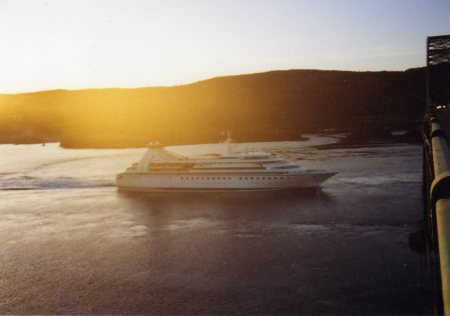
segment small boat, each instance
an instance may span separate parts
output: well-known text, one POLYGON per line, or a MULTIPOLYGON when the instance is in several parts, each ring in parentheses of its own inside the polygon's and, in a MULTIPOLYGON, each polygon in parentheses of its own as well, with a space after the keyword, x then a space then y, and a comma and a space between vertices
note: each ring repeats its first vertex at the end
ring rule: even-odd
POLYGON ((317 188, 325 181, 336 174, 336 172, 325 170, 308 170, 279 155, 263 152, 255 152, 233 153, 231 149, 231 140, 229 136, 225 144, 228 150, 225 154, 204 158, 191 158, 168 151, 160 143, 150 143, 147 151, 139 162, 133 164, 124 171, 116 176, 116 184, 120 190, 155 191, 204 190, 256 190, 302 188, 317 188))

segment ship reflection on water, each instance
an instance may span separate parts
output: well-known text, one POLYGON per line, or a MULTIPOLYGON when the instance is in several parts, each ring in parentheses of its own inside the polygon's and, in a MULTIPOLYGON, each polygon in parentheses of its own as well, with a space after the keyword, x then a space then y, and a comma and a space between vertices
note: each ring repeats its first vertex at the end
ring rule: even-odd
POLYGON ((212 205, 216 209, 221 209, 227 213, 238 213, 243 214, 249 212, 255 212, 264 213, 265 210, 270 211, 284 210, 285 206, 300 202, 304 203, 309 200, 320 200, 324 201, 333 198, 320 188, 310 188, 306 189, 264 190, 219 191, 191 191, 169 192, 148 192, 118 191, 119 195, 132 204, 133 207, 169 210, 173 209, 179 212, 186 208, 190 211, 208 211, 212 205))
MULTIPOLYGON (((272 314, 414 314, 416 305, 418 255, 408 248, 408 238, 421 214, 421 183, 420 146, 397 144, 355 148, 316 149, 312 147, 289 151, 292 156, 301 156, 306 167, 333 167, 339 174, 327 181, 321 189, 276 191, 128 193, 107 185, 115 173, 143 154, 141 150, 120 151, 98 152, 57 149, 51 145, 19 147, 27 156, 16 154, 16 174, 2 175, 0 195, 2 202, 0 206, 0 281, 0 313, 19 314, 157 314, 231 313, 272 314), (30 157, 39 157, 34 151, 52 151, 55 163, 37 161, 38 166, 29 166, 30 157), (65 177, 53 182, 61 173, 65 177), (97 178, 89 178, 95 170, 97 178)), ((3 147, 13 152, 17 147, 3 147)))
MULTIPOLYGON (((325 205, 332 202, 332 196, 319 189, 292 189, 290 190, 242 191, 224 192, 169 192, 155 193, 119 192, 120 196, 126 201, 135 216, 140 216, 142 221, 154 228, 165 229, 167 225, 171 227, 194 228, 199 224, 199 228, 207 226, 211 228, 210 233, 215 233, 219 231, 223 233, 235 234, 235 231, 224 230, 224 228, 236 225, 242 228, 246 225, 259 226, 263 230, 268 230, 278 222, 283 222, 288 216, 292 221, 296 217, 303 217, 307 214, 315 211, 314 203, 325 205), (300 211, 296 206, 301 207, 300 211), (155 228, 155 223, 159 224, 155 228)), ((258 234, 264 234, 261 230, 258 234)))

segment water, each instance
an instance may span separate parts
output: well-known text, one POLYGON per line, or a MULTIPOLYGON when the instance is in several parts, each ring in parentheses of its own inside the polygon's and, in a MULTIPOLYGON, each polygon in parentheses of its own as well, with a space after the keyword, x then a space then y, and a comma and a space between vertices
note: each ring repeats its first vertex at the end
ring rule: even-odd
MULTIPOLYGON (((421 149, 418 145, 395 144, 354 148, 317 149, 311 146, 336 142, 342 135, 330 137, 313 136, 307 142, 290 142, 239 144, 237 150, 266 150, 284 154, 309 168, 330 168, 340 172, 317 191, 272 191, 268 192, 131 194, 118 192, 114 186, 114 175, 139 159, 146 149, 112 150, 63 150, 55 144, 39 145, 0 145, 0 313, 17 314, 114 314, 174 313, 357 314, 413 314, 417 311, 418 255, 408 248, 408 234, 414 231, 421 214, 421 149)), ((173 147, 173 151, 196 155, 224 150, 215 145, 173 147)))

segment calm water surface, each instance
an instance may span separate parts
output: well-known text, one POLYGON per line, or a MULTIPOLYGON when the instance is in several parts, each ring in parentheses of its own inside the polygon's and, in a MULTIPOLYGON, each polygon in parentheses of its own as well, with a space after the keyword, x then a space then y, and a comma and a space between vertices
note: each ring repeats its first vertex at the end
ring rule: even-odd
MULTIPOLYGON (((408 248, 408 235, 415 230, 421 211, 421 147, 415 145, 399 144, 322 150, 311 146, 335 142, 339 137, 314 136, 307 142, 290 142, 239 144, 237 150, 264 150, 284 154, 307 167, 335 169, 339 174, 325 183, 321 190, 276 192, 129 194, 118 192, 114 186, 114 175, 139 159, 146 149, 112 150, 70 150, 59 148, 57 144, 39 145, 0 145, 0 314, 78 314, 209 313, 414 314, 416 310, 418 255, 408 248)), ((219 145, 173 146, 174 151, 186 154, 212 153, 224 150, 219 145)))

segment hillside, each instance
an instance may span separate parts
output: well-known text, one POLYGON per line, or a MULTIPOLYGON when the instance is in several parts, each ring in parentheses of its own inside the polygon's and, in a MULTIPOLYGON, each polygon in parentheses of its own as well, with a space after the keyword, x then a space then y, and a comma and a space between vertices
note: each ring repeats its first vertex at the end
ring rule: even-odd
POLYGON ((0 143, 21 143, 59 141, 66 147, 128 147, 143 146, 151 140, 158 140, 166 144, 218 142, 221 133, 229 128, 233 133, 234 138, 240 141, 277 140, 296 139, 303 133, 334 129, 340 131, 358 131, 370 134, 391 129, 412 128, 422 116, 425 102, 425 68, 419 68, 400 72, 360 72, 304 70, 275 71, 263 73, 215 78, 186 85, 170 87, 155 87, 132 89, 55 90, 32 93, 0 95, 0 143))

